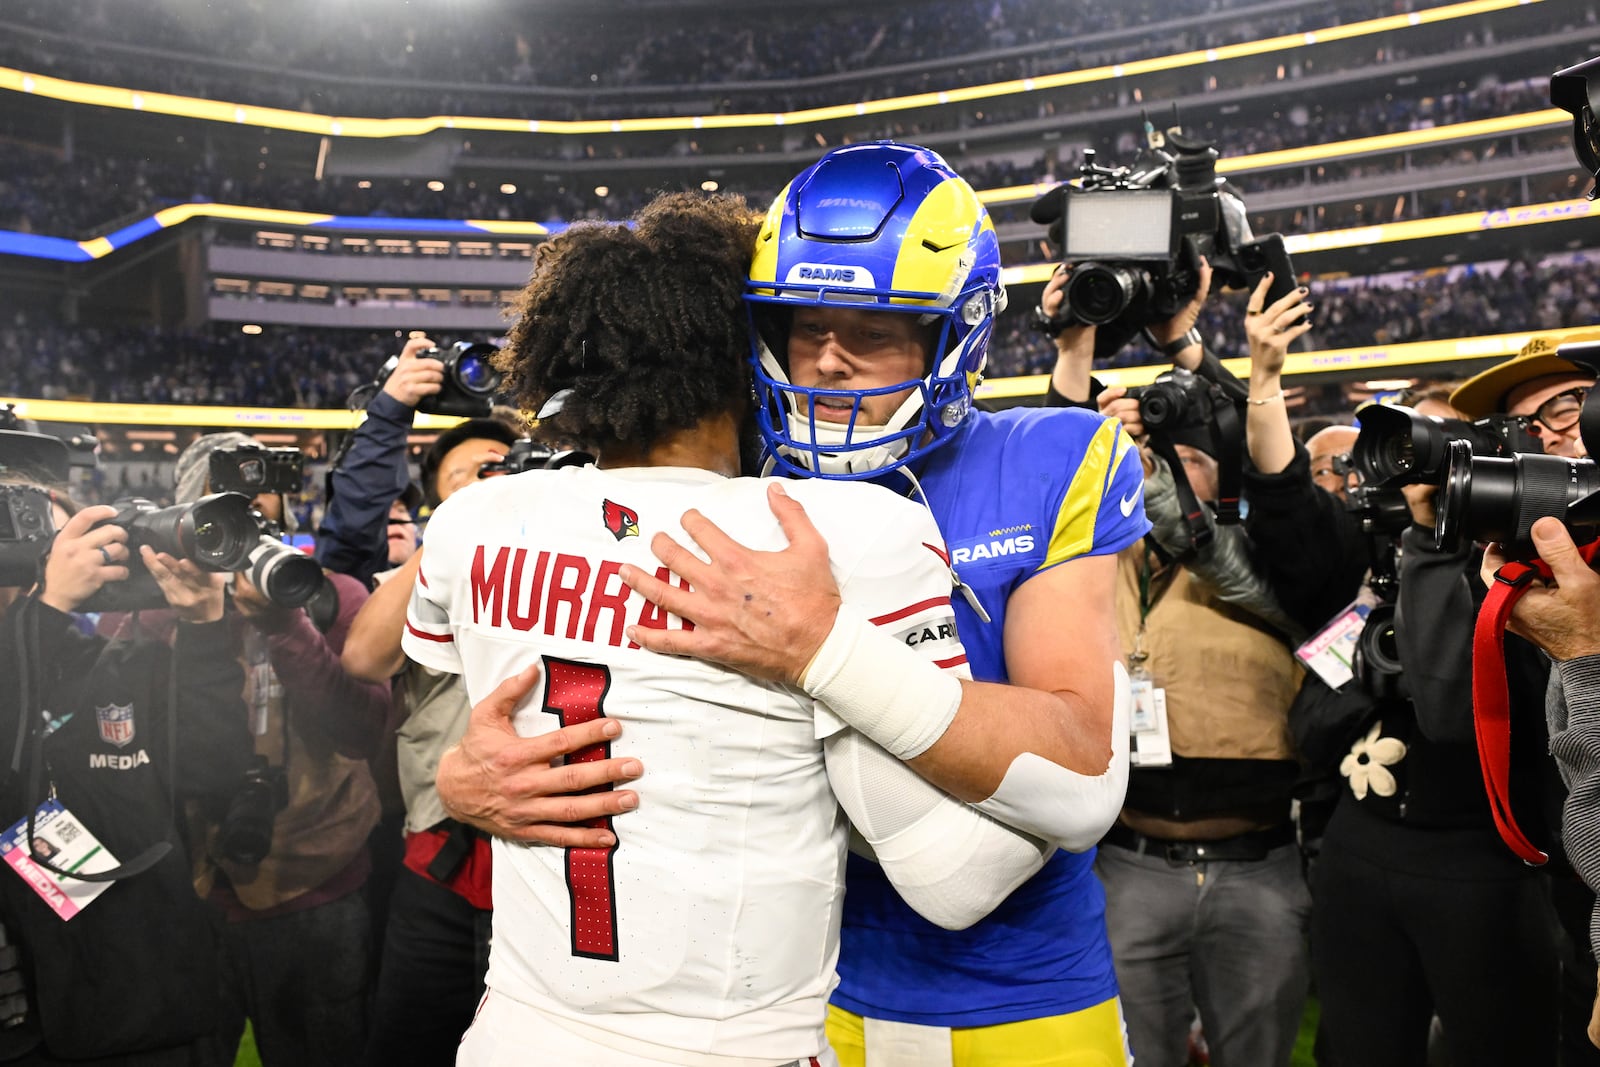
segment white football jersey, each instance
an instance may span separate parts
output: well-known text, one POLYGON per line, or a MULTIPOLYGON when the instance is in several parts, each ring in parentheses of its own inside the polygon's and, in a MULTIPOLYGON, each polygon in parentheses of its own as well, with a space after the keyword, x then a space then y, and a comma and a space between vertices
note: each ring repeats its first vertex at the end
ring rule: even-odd
MULTIPOLYGON (((729 479, 695 468, 568 468, 487 480, 458 492, 431 519, 404 640, 405 653, 425 665, 462 674, 473 703, 531 663, 542 663, 542 679, 514 716, 515 730, 526 737, 607 715, 625 723, 620 739, 572 759, 635 756, 644 763, 639 809, 608 823, 619 843, 612 849, 565 849, 494 842, 494 934, 488 985, 524 1004, 625 1037, 684 1052, 780 1060, 813 1055, 823 1048, 824 1003, 835 984, 846 827, 825 775, 822 740, 844 725, 802 692, 692 659, 657 655, 631 645, 624 626, 684 627, 624 586, 617 571, 624 562, 667 577, 648 545, 659 530, 690 546, 678 520, 694 507, 747 548, 777 551, 788 544, 769 506, 763 479, 729 479)), ((832 570, 843 597, 943 667, 965 675, 965 656, 955 631, 945 547, 927 508, 865 483, 811 480, 784 483, 829 543, 832 570)))

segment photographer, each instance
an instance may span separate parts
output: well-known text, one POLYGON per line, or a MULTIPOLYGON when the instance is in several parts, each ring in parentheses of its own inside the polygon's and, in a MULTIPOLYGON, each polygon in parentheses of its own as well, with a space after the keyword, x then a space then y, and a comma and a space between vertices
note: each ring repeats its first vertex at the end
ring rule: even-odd
MULTIPOLYGON (((1553 579, 1535 584, 1515 605, 1508 628, 1546 653, 1554 663, 1551 698, 1548 702, 1550 750, 1559 763, 1570 790, 1563 809, 1562 843, 1568 859, 1592 890, 1600 884, 1600 697, 1600 584, 1600 576, 1580 556, 1571 534, 1557 518, 1545 517, 1535 522, 1530 533, 1539 557, 1549 565, 1553 579)), ((1486 584, 1495 581, 1495 573, 1506 561, 1500 546, 1491 546, 1484 556, 1481 578, 1486 584)), ((1588 1039, 1600 1048, 1600 999, 1596 997, 1587 1028, 1588 1039)), ((1588 936, 1592 955, 1600 955, 1600 920, 1591 919, 1588 936)), ((1600 906, 1591 911, 1600 917, 1600 906)))
MULTIPOLYGON (((1280 633, 1292 628, 1251 563, 1243 527, 1217 524, 1212 513, 1219 495, 1217 445, 1210 425, 1186 425, 1159 430, 1202 508, 1205 537, 1196 539, 1185 516, 1173 467, 1151 449, 1138 398, 1119 388, 1087 388, 1095 328, 1068 328, 1059 332, 1050 404, 1089 395, 1139 440, 1146 473, 1144 508, 1154 527, 1145 541, 1118 555, 1117 626, 1136 692, 1133 769, 1120 819, 1100 844, 1095 870, 1107 892, 1107 919, 1130 1044, 1138 1063, 1177 1067, 1187 1062, 1191 1023, 1198 1008, 1208 1050, 1217 1064, 1288 1065, 1310 980, 1305 939, 1311 906, 1290 814, 1290 791, 1299 771, 1284 717, 1302 675, 1280 633)), ((1210 289, 1211 270, 1202 260, 1199 289, 1172 320, 1151 326, 1148 333, 1183 370, 1226 376, 1191 331, 1210 289)), ((1071 270, 1064 266, 1047 286, 1040 308, 1053 315, 1071 270)))
MULTIPOLYGON (((413 520, 423 501, 407 470, 407 441, 418 405, 441 390, 444 378, 443 363, 422 354, 436 348, 432 340, 415 330, 399 355, 396 364, 366 408, 367 417, 353 432, 351 442, 331 471, 329 500, 316 541, 316 559, 327 569, 356 578, 370 588, 378 575, 403 564, 411 552, 398 552, 390 537, 402 509, 413 520)), ((411 550, 415 549, 414 526, 411 550)))
POLYGON ((0 948, 0 988, 13 995, 18 971, 27 1005, 8 995, 1 1004, 0 1059, 19 1063, 114 1062, 132 1067, 178 1067, 202 1061, 218 1018, 219 934, 215 917, 193 890, 189 856, 174 813, 174 802, 227 796, 244 772, 249 752, 241 695, 244 679, 224 625, 222 576, 141 545, 137 553, 177 618, 173 647, 154 641, 112 641, 82 633, 71 614, 106 585, 128 579, 129 531, 110 522, 117 510, 104 506, 78 510, 66 496, 23 484, 6 484, 0 494, 26 494, 52 516, 56 530, 38 584, 8 568, 0 593, 0 727, 16 754, 0 788, 0 816, 9 871, 0 872, 0 914, 9 947, 0 948), (117 874, 114 881, 85 881, 58 872, 76 866, 81 873, 117 874), (95 841, 103 850, 96 859, 84 855, 95 841), (30 834, 28 815, 39 811, 30 834))
MULTIPOLYGON (((367 596, 359 581, 343 575, 328 576, 338 596, 338 611, 326 633, 318 632, 305 611, 274 604, 242 573, 234 575, 227 622, 246 671, 245 720, 253 737, 255 758, 250 772, 240 775, 228 803, 204 805, 195 812, 195 829, 205 848, 197 884, 226 917, 223 1013, 213 1051, 220 1060, 232 1059, 248 1016, 265 1065, 347 1064, 359 1057, 364 1035, 371 931, 362 889, 370 867, 366 840, 378 817, 378 799, 366 759, 376 750, 391 707, 388 686, 361 683, 344 674, 338 659, 351 620, 367 596)), ((206 493, 213 452, 256 444, 242 433, 203 435, 185 449, 177 461, 177 498, 181 503, 206 493)), ((283 496, 275 492, 257 495, 252 503, 266 520, 281 521, 288 515, 283 496)))
MULTIPOLYGON (((1452 394, 1451 401, 1469 419, 1501 414, 1519 417, 1549 455, 1578 458, 1587 453, 1580 432, 1580 412, 1596 377, 1592 369, 1562 356, 1557 339, 1536 335, 1515 356, 1469 379, 1452 394)), ((1592 891, 1557 863, 1548 871, 1552 895, 1565 937, 1561 944, 1561 1039, 1567 1060, 1600 1063, 1600 1058, 1584 1042, 1596 990, 1590 918, 1594 906, 1592 891)), ((1578 650, 1571 643, 1582 633, 1564 637, 1557 632, 1562 617, 1555 609, 1559 603, 1535 589, 1516 606, 1511 631, 1527 637, 1517 620, 1541 618, 1534 641, 1558 663, 1550 681, 1549 751, 1564 763, 1581 750, 1581 743, 1560 727, 1561 707, 1573 669, 1559 662, 1578 650)), ((1507 670, 1512 679, 1512 713, 1533 720, 1545 665, 1519 639, 1506 640, 1507 670)), ((1470 638, 1470 624, 1490 582, 1503 557, 1503 550, 1484 553, 1482 575, 1473 573, 1471 598, 1462 595, 1463 583, 1455 587, 1449 610, 1472 613, 1454 624, 1470 638)), ((1562 811, 1562 844, 1574 868, 1588 880, 1596 871, 1583 869, 1584 800, 1567 798, 1562 811)), ((1570 538, 1553 519, 1538 524, 1544 535, 1533 540, 1542 557, 1570 538)), ((1455 700, 1470 700, 1470 656, 1465 648, 1458 651, 1453 667, 1468 680, 1453 690, 1455 700)), ((1543 736, 1532 721, 1524 729, 1513 728, 1513 757, 1523 747, 1544 748, 1532 741, 1543 736)), ((1600 335, 1589 330, 1561 338, 1561 343, 1593 341, 1600 335)), ((1475 571, 1476 553, 1465 547, 1457 554, 1475 571)), ((1581 788, 1569 765, 1564 772, 1574 792, 1581 788)), ((1538 810, 1533 802, 1521 804, 1518 811, 1538 810)))
MULTIPOLYGON (((1450 665, 1468 655, 1473 614, 1466 580, 1477 566, 1432 550, 1431 507, 1415 487, 1407 496, 1413 522, 1401 539, 1392 627, 1384 627, 1377 608, 1355 644, 1385 653, 1358 663, 1358 676, 1331 690, 1351 715, 1349 750, 1337 767, 1344 779, 1313 870, 1312 963, 1323 1011, 1318 1050, 1332 1063, 1408 1067, 1426 1061, 1431 1018, 1438 1015, 1452 1064, 1553 1063, 1556 1049, 1555 960, 1543 880, 1503 847, 1494 831, 1471 737, 1471 703, 1464 690, 1469 674, 1450 665)), ((1296 309, 1298 295, 1263 306, 1264 289, 1253 297, 1246 320, 1252 360, 1246 489, 1252 504, 1247 528, 1286 608, 1313 632, 1344 616, 1370 566, 1377 588, 1393 555, 1392 540, 1371 515, 1357 516, 1313 482, 1307 454, 1292 438, 1279 378, 1290 337, 1305 327, 1296 309)), ((1538 752, 1521 752, 1519 778, 1539 781, 1538 752)), ((1306 690, 1328 692, 1321 679, 1309 679, 1306 690)))

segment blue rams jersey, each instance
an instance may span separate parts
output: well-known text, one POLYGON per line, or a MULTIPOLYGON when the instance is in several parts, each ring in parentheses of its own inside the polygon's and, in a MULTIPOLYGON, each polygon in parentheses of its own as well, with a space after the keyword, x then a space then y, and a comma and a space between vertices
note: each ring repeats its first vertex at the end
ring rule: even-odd
MULTIPOLYGON (((1007 682, 1003 638, 1008 598, 1028 578, 1075 557, 1115 553, 1142 537, 1150 527, 1143 510, 1143 470, 1137 451, 1118 423, 1084 410, 1021 408, 997 413, 973 412, 950 442, 931 453, 918 476, 961 580, 972 587, 992 621, 985 624, 960 595, 951 598, 973 675, 978 680, 1007 682)), ((899 898, 876 864, 850 856, 836 1005, 855 1014, 894 1021, 956 1027, 985 1026, 1068 1013, 1103 1002, 1118 991, 1104 923, 1104 894, 1092 870, 1094 853, 1059 853, 989 916, 965 931, 946 931, 921 918, 899 898)))

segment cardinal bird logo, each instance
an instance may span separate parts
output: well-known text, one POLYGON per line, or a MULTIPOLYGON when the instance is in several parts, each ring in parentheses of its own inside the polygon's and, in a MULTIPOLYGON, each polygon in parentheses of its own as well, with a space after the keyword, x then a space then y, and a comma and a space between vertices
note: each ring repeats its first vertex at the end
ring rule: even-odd
POLYGON ((626 537, 639 535, 639 522, 637 512, 607 499, 603 501, 602 516, 605 527, 619 542, 626 537))

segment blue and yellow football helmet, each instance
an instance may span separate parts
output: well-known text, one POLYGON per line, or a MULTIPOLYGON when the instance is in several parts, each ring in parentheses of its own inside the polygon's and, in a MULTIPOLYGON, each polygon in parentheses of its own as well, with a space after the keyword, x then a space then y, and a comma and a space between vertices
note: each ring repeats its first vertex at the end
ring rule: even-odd
POLYGON ((752 323, 752 359, 757 396, 757 421, 772 465, 786 473, 848 479, 869 478, 901 467, 946 441, 971 410, 974 390, 981 378, 996 315, 1005 308, 997 234, 975 191, 932 150, 888 141, 834 149, 792 181, 771 205, 758 237, 746 295, 752 323), (863 391, 814 388, 790 382, 787 360, 789 311, 802 306, 902 312, 939 327, 923 378, 863 391), (912 393, 883 426, 860 424, 862 398, 908 390, 912 393), (850 400, 854 407, 847 422, 816 421, 817 400, 850 400))

